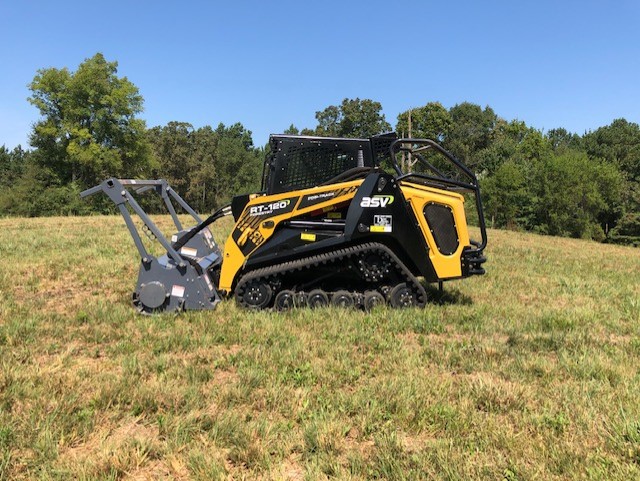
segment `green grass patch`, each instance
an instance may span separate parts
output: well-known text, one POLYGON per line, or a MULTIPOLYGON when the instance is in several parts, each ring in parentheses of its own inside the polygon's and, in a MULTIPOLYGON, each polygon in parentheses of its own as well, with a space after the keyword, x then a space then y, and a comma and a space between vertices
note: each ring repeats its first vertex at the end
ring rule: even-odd
MULTIPOLYGON (((139 266, 136 251, 120 217, 64 218, 0 220, 0 469, 0 479, 488 479, 640 479, 640 251, 627 247, 501 231, 489 231, 487 276, 445 284, 445 296, 432 291, 434 302, 422 310, 358 312, 334 309, 255 313, 242 310, 228 300, 213 311, 149 317, 137 315, 129 302, 139 266)), ((213 232, 221 243, 232 226, 226 219, 213 232)), ((159 225, 167 228, 170 219, 158 217, 159 225)))

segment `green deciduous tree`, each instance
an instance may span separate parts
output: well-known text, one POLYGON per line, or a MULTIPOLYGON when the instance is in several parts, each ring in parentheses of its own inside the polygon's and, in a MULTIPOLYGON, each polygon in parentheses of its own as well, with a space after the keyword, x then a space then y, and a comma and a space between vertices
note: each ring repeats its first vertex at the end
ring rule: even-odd
POLYGON ((145 175, 150 171, 152 158, 146 139, 144 121, 136 117, 142 111, 143 99, 136 86, 125 77, 117 77, 117 62, 109 62, 99 53, 80 64, 76 71, 72 72, 65 68, 40 69, 30 85, 32 94, 29 100, 39 111, 42 117, 34 126, 30 138, 31 145, 36 148, 36 160, 42 166, 47 166, 61 183, 78 182, 84 186, 95 184, 108 176, 136 177, 145 175))
POLYGON ((481 172, 487 175, 492 175, 497 172, 502 164, 510 160, 515 161, 530 170, 532 163, 551 153, 551 147, 549 142, 539 130, 529 127, 523 121, 513 120, 509 122, 498 118, 489 135, 489 142, 487 147, 481 149, 474 154, 474 161, 472 165, 476 171, 481 172))
POLYGON ((451 116, 447 109, 438 102, 429 102, 424 106, 408 110, 399 114, 397 119, 396 132, 401 136, 416 138, 425 138, 434 140, 441 143, 445 141, 453 123, 451 116))
POLYGON ((263 150, 254 148, 251 133, 240 122, 227 127, 221 122, 213 132, 215 137, 211 135, 209 131, 203 132, 207 127, 198 130, 196 138, 196 176, 193 180, 199 184, 195 189, 206 189, 207 193, 198 190, 198 195, 205 199, 207 208, 217 208, 230 201, 234 195, 259 191, 262 172, 262 166, 263 150))
POLYGON ((158 163, 157 175, 166 178, 173 187, 197 210, 204 212, 219 207, 230 200, 233 195, 259 190, 262 170, 262 151, 253 147, 251 133, 242 124, 237 123, 228 127, 221 123, 214 129, 208 125, 195 130, 191 124, 182 122, 170 122, 165 126, 152 128, 149 132, 149 138, 158 163))
POLYGON ((574 150, 578 150, 582 149, 582 139, 579 135, 570 132, 563 128, 555 128, 548 131, 545 136, 548 139, 553 150, 558 153, 562 153, 569 149, 574 150))
POLYGON ((511 160, 507 160, 498 167, 495 173, 482 181, 481 186, 489 224, 493 227, 505 227, 510 229, 530 227, 532 213, 534 201, 530 185, 529 173, 523 165, 511 160))
POLYGON ((624 203, 624 211, 620 219, 616 222, 616 226, 612 230, 609 237, 610 241, 623 244, 631 244, 640 247, 640 183, 631 181, 625 184, 623 193, 624 203))
POLYGON ((629 122, 624 119, 616 119, 609 125, 598 129, 585 135, 584 140, 586 150, 591 157, 597 157, 606 159, 617 164, 623 172, 625 172, 632 178, 640 180, 640 127, 637 123, 629 122))
POLYGON ((623 188, 625 193, 624 200, 623 213, 612 232, 611 240, 617 242, 640 244, 640 127, 637 123, 629 122, 625 119, 616 119, 610 125, 602 127, 585 135, 583 141, 586 150, 592 158, 601 157, 617 165, 624 174, 623 188))
POLYGON ((391 127, 382 112, 382 105, 378 102, 368 99, 349 99, 345 98, 339 106, 330 106, 321 111, 316 112, 316 117, 318 124, 314 132, 316 135, 334 137, 367 138, 374 135, 389 131, 391 127))
POLYGON ((449 112, 452 120, 452 126, 444 142, 445 147, 465 163, 473 166, 478 161, 476 154, 490 145, 491 133, 494 128, 498 118, 494 111, 488 105, 483 109, 478 105, 467 102, 463 102, 452 107, 449 112))
POLYGON ((179 192, 185 192, 189 185, 191 172, 193 167, 193 140, 194 128, 190 123, 172 121, 162 127, 158 126, 151 128, 148 132, 148 138, 157 163, 157 170, 156 174, 168 180, 173 187, 179 192))
POLYGON ((590 158, 583 152, 569 152, 559 156, 551 155, 541 161, 537 166, 534 181, 536 208, 536 228, 546 234, 588 238, 604 240, 607 230, 621 214, 623 176, 615 165, 609 162, 590 158))

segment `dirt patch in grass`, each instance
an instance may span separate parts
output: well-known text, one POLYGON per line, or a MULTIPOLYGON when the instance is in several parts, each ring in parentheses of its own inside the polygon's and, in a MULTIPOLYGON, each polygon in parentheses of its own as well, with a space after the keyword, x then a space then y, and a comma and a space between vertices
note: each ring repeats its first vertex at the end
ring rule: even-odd
POLYGON ((346 452, 356 452, 365 460, 370 457, 375 447, 375 440, 364 438, 363 434, 356 426, 352 426, 347 433, 344 440, 346 452))
POLYGON ((418 352, 423 348, 420 344, 420 335, 413 332, 406 332, 398 335, 398 338, 401 342, 403 347, 409 351, 414 352, 418 352))
POLYGON ((168 475, 172 472, 167 465, 158 459, 161 440, 156 426, 142 424, 139 419, 125 418, 116 423, 115 421, 107 421, 91 434, 87 441, 64 449, 60 452, 57 462, 62 468, 71 470, 75 467, 80 467, 80 471, 92 476, 102 473, 112 473, 128 479, 151 479, 155 477, 168 475))
POLYGON ((216 369, 213 374, 212 384, 215 386, 232 384, 233 383, 237 383, 239 380, 238 374, 234 368, 226 370, 224 369, 216 369))
POLYGON ((285 458, 281 465, 280 472, 282 479, 293 481, 299 481, 305 479, 305 475, 304 470, 300 464, 299 456, 294 456, 292 455, 286 458, 285 458))

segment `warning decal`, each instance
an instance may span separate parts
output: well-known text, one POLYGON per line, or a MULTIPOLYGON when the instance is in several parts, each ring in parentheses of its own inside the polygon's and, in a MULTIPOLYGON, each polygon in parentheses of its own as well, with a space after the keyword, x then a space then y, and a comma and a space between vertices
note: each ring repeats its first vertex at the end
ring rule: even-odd
POLYGON ((370 232, 392 232, 392 215, 374 215, 374 225, 370 226, 370 232))

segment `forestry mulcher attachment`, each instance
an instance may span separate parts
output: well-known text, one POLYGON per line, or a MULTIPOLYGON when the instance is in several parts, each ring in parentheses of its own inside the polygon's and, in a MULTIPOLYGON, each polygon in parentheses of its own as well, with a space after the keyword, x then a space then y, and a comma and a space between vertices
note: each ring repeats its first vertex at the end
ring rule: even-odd
POLYGON ((231 203, 204 220, 163 180, 136 180, 110 179, 80 194, 84 197, 103 191, 119 208, 142 259, 137 283, 132 302, 143 313, 214 308, 221 298, 233 296, 241 306, 253 309, 286 309, 296 306, 353 306, 366 309, 387 303, 394 307, 424 306, 428 295, 420 279, 441 285, 443 281, 484 274, 486 232, 477 178, 468 168, 431 139, 398 139, 395 134, 386 134, 366 139, 355 139, 278 135, 270 136, 270 151, 265 160, 261 192, 235 196, 231 203), (154 189, 162 197, 178 232, 167 240, 136 201, 133 194, 154 189), (221 253, 207 226, 225 215, 233 215, 236 223, 221 253), (466 192, 473 196, 481 240, 470 240, 464 206, 466 192), (167 254, 155 258, 145 247, 130 211, 140 216, 146 234, 160 243, 167 254), (195 226, 186 229, 181 225, 173 201, 194 218, 195 226), (408 166, 406 174, 400 166, 408 166))

